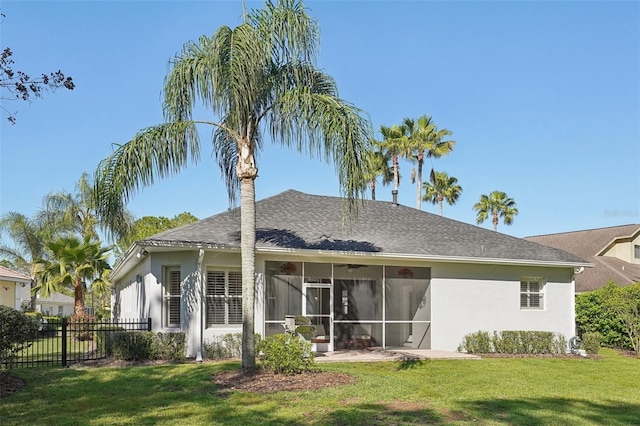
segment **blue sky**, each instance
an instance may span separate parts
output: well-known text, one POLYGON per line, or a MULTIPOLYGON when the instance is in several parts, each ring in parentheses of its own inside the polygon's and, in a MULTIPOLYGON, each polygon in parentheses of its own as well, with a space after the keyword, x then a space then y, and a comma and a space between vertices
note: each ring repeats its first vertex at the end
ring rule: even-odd
MULTIPOLYGON (((502 190, 515 199, 520 212, 512 226, 500 225, 498 230, 518 237, 640 222, 640 2, 404 1, 306 1, 309 13, 320 22, 321 38, 318 65, 336 79, 342 97, 367 112, 375 128, 400 123, 403 118, 430 114, 439 127, 450 129, 457 144, 453 155, 432 162, 435 169, 457 177, 464 191, 456 206, 445 205, 445 216, 468 223, 475 223, 474 203, 493 190, 502 190)), ((17 68, 35 75, 59 69, 74 78, 76 90, 50 93, 30 104, 3 101, 2 106, 18 113, 15 126, 1 118, 0 179, 0 212, 15 211, 31 216, 40 208, 43 196, 52 191, 71 190, 83 171, 94 172, 99 161, 110 154, 113 145, 129 141, 138 130, 162 121, 161 91, 170 58, 181 50, 184 43, 212 33, 222 25, 235 26, 241 22, 241 1, 4 1, 0 7, 6 17, 0 27, 2 47, 12 47, 17 68)), ((201 219, 228 209, 226 192, 203 132, 202 162, 179 174, 140 191, 128 206, 137 217, 148 215, 171 217, 187 210, 201 219)), ((338 185, 333 165, 267 144, 258 159, 257 199, 261 199, 291 188, 313 194, 338 195, 338 185)), ((400 203, 414 208, 416 190, 408 178, 412 165, 401 163, 400 203)), ((377 199, 391 200, 391 187, 377 187, 377 199)), ((423 202, 422 209, 438 214, 438 207, 423 202)), ((249 8, 260 8, 263 2, 246 2, 249 8)))

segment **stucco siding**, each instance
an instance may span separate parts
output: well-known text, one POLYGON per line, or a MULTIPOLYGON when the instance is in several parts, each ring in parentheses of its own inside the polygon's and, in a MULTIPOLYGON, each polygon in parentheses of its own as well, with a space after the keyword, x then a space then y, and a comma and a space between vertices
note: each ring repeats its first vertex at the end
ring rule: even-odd
POLYGON ((569 339, 574 333, 574 289, 570 268, 538 268, 503 266, 445 265, 436 265, 433 269, 431 288, 432 313, 431 348, 442 350, 456 350, 465 335, 480 330, 491 332, 505 330, 537 330, 557 332, 569 339), (542 277, 545 281, 542 309, 520 309, 520 281, 521 277, 542 277))

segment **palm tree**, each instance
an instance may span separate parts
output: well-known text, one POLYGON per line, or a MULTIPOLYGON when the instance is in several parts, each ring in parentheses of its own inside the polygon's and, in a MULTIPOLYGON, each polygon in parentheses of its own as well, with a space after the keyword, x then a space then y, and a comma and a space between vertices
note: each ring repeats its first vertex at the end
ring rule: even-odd
POLYGON ((43 256, 45 251, 45 240, 49 238, 54 231, 45 227, 44 228, 43 224, 20 213, 14 212, 8 212, 0 216, 0 233, 6 233, 15 245, 12 247, 5 244, 0 245, 0 257, 6 259, 13 268, 31 276, 34 280, 31 284, 32 293, 29 310, 35 310, 36 298, 36 293, 32 291, 36 286, 35 278, 37 277, 38 266, 35 261, 43 256))
POLYGON ((89 237, 95 240, 99 240, 97 228, 101 228, 108 238, 114 241, 124 237, 133 230, 133 216, 122 203, 114 205, 114 218, 109 224, 101 218, 96 201, 96 195, 94 191, 94 183, 85 171, 76 184, 74 193, 63 192, 51 193, 43 198, 44 209, 39 213, 39 221, 51 224, 55 229, 77 233, 84 238, 89 237))
POLYGON ((341 195, 347 200, 346 213, 355 215, 366 190, 367 165, 365 155, 370 150, 372 131, 370 123, 361 110, 338 97, 335 81, 316 67, 314 63, 319 34, 317 22, 307 15, 302 0, 267 0, 264 9, 251 11, 244 15, 245 21, 236 28, 220 27, 212 37, 202 36, 196 41, 185 44, 181 53, 173 59, 164 86, 164 109, 165 123, 145 129, 99 164, 96 176, 96 189, 99 196, 100 211, 107 217, 119 203, 125 203, 138 188, 153 184, 156 179, 176 174, 191 162, 198 163, 200 147, 198 125, 213 126, 212 145, 226 185, 230 202, 234 203, 239 189, 241 209, 241 253, 243 308, 242 366, 249 369, 255 367, 254 320, 255 286, 255 180, 258 174, 256 155, 264 145, 263 132, 267 132, 274 143, 334 161, 337 169, 341 195), (198 100, 212 111, 218 120, 194 120, 192 112, 198 100))
POLYGON ((41 293, 45 297, 64 288, 74 289, 74 315, 80 315, 84 314, 84 296, 87 286, 87 282, 99 287, 105 283, 106 276, 105 272, 111 269, 107 262, 110 248, 101 246, 101 242, 93 242, 90 237, 85 237, 82 241, 73 236, 56 239, 47 243, 46 247, 50 254, 50 260, 40 259, 36 261, 41 267, 38 273, 40 279, 36 291, 41 293))
POLYGON ((382 184, 387 185, 393 181, 394 175, 391 167, 389 167, 390 157, 386 153, 381 150, 375 150, 367 152, 367 157, 369 164, 369 170, 366 178, 369 182, 372 200, 376 200, 376 186, 378 177, 382 177, 382 184))
POLYGON ((457 178, 450 176, 445 172, 438 172, 434 171, 432 174, 433 178, 433 182, 424 182, 423 185, 427 193, 423 196, 423 200, 434 204, 439 203, 440 215, 443 216, 443 201, 446 200, 449 205, 455 204, 463 190, 461 186, 457 184, 457 178))
POLYGON ((403 156, 407 150, 406 139, 404 136, 403 130, 400 126, 392 125, 391 127, 381 126, 380 131, 383 137, 383 141, 378 141, 377 144, 383 151, 385 156, 390 156, 392 161, 393 179, 394 186, 392 191, 393 201, 394 205, 398 203, 398 198, 397 198, 400 180, 399 165, 399 158, 403 156))
MULTIPOLYGON (((412 177, 412 183, 417 182, 417 187, 416 208, 421 209, 422 194, 421 192, 423 163, 425 158, 438 158, 450 154, 456 143, 454 140, 444 140, 453 133, 447 129, 438 130, 437 126, 433 123, 432 116, 424 115, 415 120, 409 118, 405 118, 401 126, 408 140, 409 149, 412 153, 406 157, 417 162, 417 174, 412 177)), ((433 179, 433 168, 431 176, 433 179)))
POLYGON ((481 195, 480 201, 472 207, 477 211, 477 222, 478 224, 482 223, 491 215, 495 232, 497 228, 499 221, 499 217, 502 217, 504 225, 512 225, 515 216, 519 213, 514 199, 508 197, 506 193, 499 191, 494 191, 487 195, 481 195))

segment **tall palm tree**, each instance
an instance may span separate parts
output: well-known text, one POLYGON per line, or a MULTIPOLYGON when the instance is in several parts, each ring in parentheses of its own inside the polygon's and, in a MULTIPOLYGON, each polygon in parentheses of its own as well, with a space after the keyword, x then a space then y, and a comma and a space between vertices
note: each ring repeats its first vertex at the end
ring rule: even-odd
POLYGON ((244 22, 235 28, 222 26, 210 37, 205 36, 184 45, 182 52, 173 59, 164 86, 164 123, 142 131, 100 163, 96 176, 96 189, 99 196, 100 211, 107 217, 118 203, 126 202, 139 187, 153 184, 156 179, 176 174, 191 162, 198 162, 200 149, 198 125, 213 126, 212 145, 226 184, 230 202, 234 203, 239 189, 241 209, 241 253, 243 308, 242 366, 249 369, 255 367, 254 320, 255 286, 255 181, 258 174, 256 155, 264 145, 263 132, 267 132, 273 143, 333 161, 337 169, 341 195, 347 200, 346 212, 355 215, 366 190, 366 152, 370 150, 372 131, 369 121, 358 108, 338 97, 335 81, 314 65, 319 35, 317 22, 307 15, 302 0, 267 0, 264 9, 250 11, 244 15, 244 22), (193 119, 193 110, 198 101, 212 110, 218 121, 193 119))
MULTIPOLYGON (((416 208, 421 209, 422 194, 421 192, 423 163, 425 158, 439 158, 451 153, 456 143, 455 141, 445 139, 453 133, 447 129, 438 129, 433 121, 431 116, 423 115, 417 119, 405 118, 401 126, 405 135, 408 140, 408 144, 411 154, 406 157, 417 162, 417 172, 415 176, 412 175, 412 183, 417 182, 416 208)), ((431 175, 433 179, 433 168, 431 175)))
POLYGON ((50 224, 57 229, 76 233, 84 238, 88 237, 99 241, 98 228, 102 230, 108 238, 114 241, 124 237, 133 230, 133 215, 128 211, 123 203, 113 205, 113 219, 108 223, 100 216, 93 182, 88 173, 84 172, 76 184, 74 193, 63 191, 46 195, 43 201, 44 207, 39 214, 39 221, 50 224))
POLYGON ((56 239, 47 243, 46 247, 50 254, 50 260, 40 259, 36 261, 41 267, 38 273, 40 279, 36 291, 40 292, 44 297, 48 297, 51 293, 60 291, 63 287, 73 289, 74 293, 74 315, 80 315, 84 313, 84 295, 87 288, 87 282, 98 287, 103 284, 106 278, 105 271, 109 271, 112 267, 107 263, 110 248, 101 246, 100 242, 92 241, 90 237, 85 237, 82 241, 73 236, 56 239))
POLYGON ((457 184, 457 178, 450 176, 445 172, 436 172, 435 170, 432 174, 433 178, 433 182, 424 182, 423 185, 426 191, 426 192, 422 199, 433 204, 439 203, 440 215, 443 216, 443 202, 446 200, 449 205, 455 204, 463 190, 461 186, 457 184))
POLYGON ((390 156, 392 161, 393 179, 394 186, 392 191, 393 201, 394 205, 398 203, 398 193, 400 180, 399 163, 399 158, 403 157, 407 151, 406 139, 404 136, 403 129, 397 125, 393 125, 389 127, 385 126, 380 126, 380 132, 383 136, 383 140, 376 143, 383 151, 385 156, 390 156))
POLYGON ((376 186, 378 177, 382 177, 382 184, 387 185, 393 181, 394 177, 393 171, 391 167, 388 166, 391 159, 383 150, 372 150, 367 153, 367 157, 369 165, 368 173, 367 173, 366 178, 369 182, 369 188, 370 186, 372 200, 376 200, 376 186))
POLYGON ((55 231, 46 227, 35 219, 31 219, 21 213, 13 212, 8 212, 0 215, 0 233, 5 233, 13 242, 14 246, 9 246, 5 244, 0 245, 0 256, 8 261, 13 268, 31 276, 34 280, 31 284, 32 293, 29 306, 29 310, 35 310, 36 298, 36 293, 32 290, 37 286, 36 281, 38 266, 35 260, 43 257, 45 250, 45 241, 50 238, 55 231))
POLYGON ((499 217, 502 217, 504 225, 512 225, 515 216, 519 213, 513 198, 508 197, 506 193, 499 191, 493 191, 488 195, 482 194, 479 202, 475 204, 473 208, 477 211, 477 224, 483 223, 491 214, 494 230, 497 231, 499 221, 499 217))

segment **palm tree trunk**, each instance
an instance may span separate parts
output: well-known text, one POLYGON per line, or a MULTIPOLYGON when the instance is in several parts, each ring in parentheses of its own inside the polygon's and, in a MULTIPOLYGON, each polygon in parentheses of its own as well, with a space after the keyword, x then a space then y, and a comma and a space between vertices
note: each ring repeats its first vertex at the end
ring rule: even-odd
POLYGON ((393 202, 395 204, 397 204, 397 199, 399 184, 398 158, 397 154, 393 154, 392 160, 393 162, 394 184, 394 188, 392 192, 393 202))
POLYGON ((84 287, 82 281, 77 281, 74 285, 74 315, 84 315, 84 287))
POLYGON ((255 180, 250 178, 241 180, 241 257, 242 273, 243 317, 242 358, 242 367, 246 369, 255 368, 255 319, 254 314, 255 292, 255 226, 256 222, 255 209, 255 180))
POLYGON ((498 215, 497 213, 493 213, 493 219, 494 231, 497 231, 497 229, 499 221, 498 215))
POLYGON ((375 196, 376 184, 375 179, 372 179, 370 183, 371 194, 372 196, 372 200, 375 201, 375 196))
POLYGON ((444 198, 442 194, 439 194, 438 197, 439 206, 440 210, 440 215, 443 216, 443 198, 444 198))
POLYGON ((423 153, 419 152, 417 158, 418 163, 417 172, 417 191, 416 208, 421 211, 421 192, 422 180, 423 158, 423 153))

